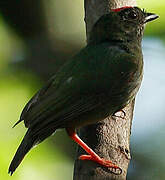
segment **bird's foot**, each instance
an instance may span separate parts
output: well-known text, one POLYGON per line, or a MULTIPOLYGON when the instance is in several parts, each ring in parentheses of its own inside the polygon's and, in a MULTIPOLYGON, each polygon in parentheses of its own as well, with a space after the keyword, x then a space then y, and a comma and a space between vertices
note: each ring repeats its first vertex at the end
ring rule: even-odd
POLYGON ((122 110, 115 112, 112 116, 113 120, 114 119, 117 117, 117 118, 121 118, 124 119, 126 115, 125 111, 123 110, 122 110))
POLYGON ((99 157, 91 148, 87 146, 88 145, 84 143, 75 132, 73 129, 66 129, 69 136, 83 148, 88 154, 89 155, 82 155, 78 158, 81 160, 86 160, 93 161, 107 168, 111 168, 109 169, 113 174, 120 175, 122 173, 122 169, 116 165, 114 164, 110 161, 105 160, 99 157))
POLYGON ((93 161, 105 167, 113 169, 112 170, 111 169, 112 173, 119 175, 122 173, 122 169, 116 165, 111 162, 113 161, 110 161, 100 158, 89 155, 82 155, 78 158, 81 160, 88 160, 93 161))

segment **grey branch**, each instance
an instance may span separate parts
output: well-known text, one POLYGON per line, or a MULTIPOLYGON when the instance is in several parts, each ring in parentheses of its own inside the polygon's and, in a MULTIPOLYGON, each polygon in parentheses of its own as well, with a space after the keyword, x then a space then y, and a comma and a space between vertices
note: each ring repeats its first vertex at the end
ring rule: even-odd
MULTIPOLYGON (((96 124, 85 127, 80 130, 79 134, 83 141, 84 141, 101 157, 107 160, 110 160, 117 165, 122 168, 122 175, 116 175, 112 173, 107 169, 96 164, 92 162, 78 160, 79 156, 85 153, 79 146, 78 148, 75 163, 73 180, 126 180, 127 171, 130 159, 130 140, 131 128, 133 113, 134 105, 134 101, 127 106, 123 109, 126 115, 124 118, 125 119, 117 117, 115 118, 109 117, 102 121, 96 124)), ((112 9, 121 7, 126 6, 136 6, 136 0, 85 0, 84 7, 85 5, 85 19, 86 27, 87 43, 89 38, 89 33, 92 27, 97 20, 104 14, 108 13, 112 9)))

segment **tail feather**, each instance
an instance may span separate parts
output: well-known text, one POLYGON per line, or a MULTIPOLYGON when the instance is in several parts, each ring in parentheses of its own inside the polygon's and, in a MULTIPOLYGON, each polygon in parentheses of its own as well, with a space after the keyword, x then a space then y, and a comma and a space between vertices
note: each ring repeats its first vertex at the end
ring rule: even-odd
POLYGON ((13 174, 16 169, 22 161, 24 157, 35 144, 35 143, 34 139, 33 141, 29 134, 29 132, 28 130, 22 141, 19 147, 16 152, 14 157, 10 164, 8 173, 11 175, 13 174))
POLYGON ((10 164, 8 173, 11 175, 13 174, 16 169, 22 161, 25 156, 30 150, 32 147, 39 143, 40 143, 52 134, 54 133, 57 128, 58 127, 53 126, 52 124, 48 124, 48 125, 44 127, 42 126, 38 128, 39 127, 37 127, 33 129, 28 129, 28 130, 23 139, 20 145, 17 150, 13 159, 10 164))

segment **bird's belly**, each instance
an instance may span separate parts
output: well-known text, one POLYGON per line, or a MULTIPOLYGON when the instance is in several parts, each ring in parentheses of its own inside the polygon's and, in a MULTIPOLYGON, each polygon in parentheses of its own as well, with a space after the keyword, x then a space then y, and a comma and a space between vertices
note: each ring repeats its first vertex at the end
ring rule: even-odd
POLYGON ((118 86, 114 87, 113 91, 112 88, 106 88, 105 92, 103 89, 101 98, 98 98, 98 101, 100 101, 99 105, 93 109, 89 111, 83 113, 78 116, 69 122, 68 122, 67 126, 73 126, 73 123, 75 128, 79 128, 87 125, 96 123, 112 115, 116 112, 120 110, 126 106, 130 102, 134 99, 140 86, 142 78, 142 76, 134 76, 134 78, 128 79, 127 79, 118 86))
POLYGON ((103 120, 109 116, 113 114, 113 111, 111 107, 107 107, 103 106, 104 107, 100 107, 88 112, 84 113, 76 118, 77 119, 74 119, 67 124, 68 127, 74 127, 75 129, 80 128, 84 126, 91 125, 89 124, 94 124, 102 120, 103 120))

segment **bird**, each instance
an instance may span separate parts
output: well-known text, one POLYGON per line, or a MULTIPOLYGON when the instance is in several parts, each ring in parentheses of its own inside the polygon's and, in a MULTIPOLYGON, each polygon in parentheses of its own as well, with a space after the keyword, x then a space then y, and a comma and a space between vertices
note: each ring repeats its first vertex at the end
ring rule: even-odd
POLYGON ((84 142, 80 138, 76 132, 81 127, 96 123, 114 114, 122 109, 134 99, 140 87, 143 75, 143 59, 141 43, 145 24, 159 17, 153 13, 148 13, 138 7, 131 7, 127 6, 122 8, 112 9, 110 13, 102 15, 95 23, 90 33, 89 39, 89 43, 78 53, 67 61, 50 79, 43 88, 40 89, 29 101, 24 108, 21 114, 20 119, 14 126, 23 121, 27 130, 27 131, 13 158, 9 167, 9 174, 12 175, 30 149, 43 141, 51 135, 55 133, 57 129, 65 129, 70 138, 81 146, 85 150, 87 154, 79 157, 80 160, 87 160, 95 162, 104 167, 117 169, 121 170, 121 168, 112 162, 102 158, 97 154, 84 142))

